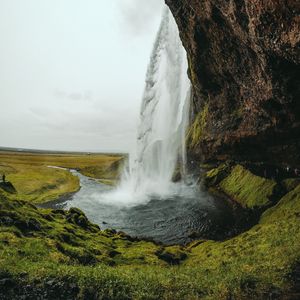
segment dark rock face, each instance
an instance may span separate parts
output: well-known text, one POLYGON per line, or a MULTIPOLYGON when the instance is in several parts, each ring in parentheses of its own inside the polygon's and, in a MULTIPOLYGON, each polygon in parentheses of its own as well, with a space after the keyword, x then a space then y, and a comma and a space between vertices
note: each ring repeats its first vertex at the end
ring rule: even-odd
POLYGON ((70 223, 76 224, 81 227, 92 231, 96 231, 100 230, 99 226, 95 224, 91 224, 88 219, 85 215, 80 209, 72 207, 68 212, 66 218, 70 223))
POLYGON ((0 188, 7 192, 11 194, 13 194, 17 193, 16 189, 15 188, 11 182, 0 182, 0 188))
MULTIPOLYGON (((66 279, 62 281, 55 279, 47 279, 46 277, 44 282, 39 282, 37 281, 33 283, 26 282, 26 278, 22 279, 15 280, 10 278, 5 278, 0 280, 0 299, 5 300, 16 299, 14 300, 35 299, 48 300, 57 299, 70 300, 77 299, 79 292, 79 287, 75 283, 69 282, 70 280, 66 279)), ((94 298, 87 298, 90 299, 96 299, 94 298)))
POLYGON ((178 24, 182 41, 188 53, 189 67, 189 74, 194 90, 194 96, 191 115, 195 122, 203 109, 208 112, 200 117, 201 121, 192 131, 198 128, 198 132, 190 132, 198 142, 189 143, 189 154, 204 161, 231 159, 261 161, 270 161, 282 164, 300 165, 300 5, 300 1, 288 0, 166 0, 178 24))

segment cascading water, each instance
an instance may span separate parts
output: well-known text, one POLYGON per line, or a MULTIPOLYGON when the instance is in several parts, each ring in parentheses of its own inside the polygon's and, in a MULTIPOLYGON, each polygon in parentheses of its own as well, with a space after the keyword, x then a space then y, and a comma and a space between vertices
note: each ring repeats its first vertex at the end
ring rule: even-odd
POLYGON ((192 241, 191 234, 196 232, 198 237, 209 238, 219 237, 221 227, 225 233, 228 221, 233 219, 231 210, 220 201, 216 201, 197 187, 197 185, 188 185, 183 182, 178 183, 172 183, 172 176, 179 162, 182 168, 181 175, 185 174, 184 168, 186 159, 185 146, 185 136, 188 119, 190 96, 190 83, 187 76, 187 67, 186 54, 182 46, 176 24, 169 10, 166 7, 155 43, 147 73, 145 90, 142 103, 136 153, 131 156, 132 160, 118 187, 113 189, 107 185, 101 184, 72 170, 80 178, 81 188, 71 199, 61 205, 69 207, 75 206, 80 208, 86 213, 90 220, 100 225, 102 229, 107 228, 112 228, 123 231, 131 235, 141 237, 149 237, 166 244, 185 243, 192 241))
POLYGON ((124 176, 119 189, 122 190, 127 189, 131 198, 140 199, 153 195, 164 197, 174 191, 174 185, 172 182, 172 176, 179 160, 181 157, 181 166, 185 166, 185 132, 188 121, 188 116, 190 93, 190 83, 187 74, 187 63, 186 54, 181 42, 177 26, 168 8, 166 8, 164 12, 159 31, 155 42, 146 77, 146 85, 143 98, 140 116, 140 124, 137 141, 137 149, 128 171, 124 176))

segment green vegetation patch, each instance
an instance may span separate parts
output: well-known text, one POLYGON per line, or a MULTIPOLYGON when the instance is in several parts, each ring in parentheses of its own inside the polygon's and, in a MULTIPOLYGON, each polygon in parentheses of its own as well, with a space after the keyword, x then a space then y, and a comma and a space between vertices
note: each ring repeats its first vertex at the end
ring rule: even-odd
POLYGON ((200 142, 203 136, 205 127, 207 123, 208 114, 209 106, 207 102, 202 110, 202 111, 199 112, 194 121, 190 127, 187 134, 187 146, 192 149, 196 147, 200 142))
POLYGON ((204 185, 207 187, 215 187, 230 173, 231 169, 231 165, 229 163, 225 163, 220 165, 216 168, 214 168, 205 173, 205 175, 203 179, 204 185))
POLYGON ((290 178, 283 180, 283 182, 282 182, 284 187, 285 187, 287 191, 291 191, 297 187, 300 183, 300 179, 298 178, 290 178))
POLYGON ((84 175, 93 178, 103 180, 101 181, 105 184, 106 181, 110 186, 118 180, 120 175, 123 168, 124 163, 123 159, 119 159, 112 162, 110 161, 104 162, 100 164, 93 166, 82 167, 79 171, 84 175))
MULTIPOLYGON (((16 294, 32 299, 38 298, 42 290, 46 299, 266 299, 297 299, 297 289, 295 285, 300 280, 295 270, 299 267, 300 255, 300 185, 297 185, 273 207, 266 210, 258 224, 249 230, 233 238, 220 242, 200 240, 185 246, 164 246, 130 237, 124 233, 111 230, 100 231, 98 226, 90 223, 81 210, 73 208, 68 211, 59 210, 39 209, 27 202, 16 200, 9 200, 0 192, 0 299, 17 299, 16 294)), ((264 186, 265 182, 259 180, 252 174, 241 166, 235 166, 221 184, 230 177, 239 178, 238 184, 243 185, 251 197, 257 192, 257 186, 268 192, 264 186), (247 179, 242 183, 243 177, 247 179)), ((234 191, 235 195, 241 195, 239 191, 234 191)))
POLYGON ((113 230, 109 230, 101 231, 97 225, 90 223, 82 211, 76 208, 72 208, 68 211, 61 210, 39 209, 25 201, 15 200, 9 200, 1 192, 0 211, 0 250, 4 256, 0 255, 0 262, 5 262, 5 258, 7 254, 12 255, 17 259, 25 258, 31 261, 38 261, 42 255, 44 259, 53 262, 72 262, 76 264, 87 265, 94 265, 98 263, 104 263, 110 265, 118 265, 135 263, 142 264, 167 264, 157 256, 157 252, 160 248, 152 242, 142 241, 134 239, 123 233, 118 233, 113 230))
POLYGON ((264 223, 270 222, 275 223, 282 223, 283 221, 288 219, 291 224, 295 225, 299 224, 300 216, 300 184, 299 184, 283 197, 281 199, 275 206, 269 209, 262 215, 261 222, 264 223))
POLYGON ((17 191, 17 198, 21 200, 26 200, 32 203, 42 203, 42 202, 54 200, 66 194, 75 192, 79 190, 79 178, 73 175, 67 170, 57 169, 45 167, 41 166, 41 167, 36 166, 18 165, 17 168, 18 172, 7 175, 7 180, 12 182, 17 191))
POLYGON ((219 186, 226 194, 239 203, 243 206, 248 208, 261 207, 269 206, 272 202, 270 198, 273 194, 276 183, 275 181, 267 179, 257 176, 253 174, 242 166, 238 165, 232 169, 230 174, 223 180, 221 182, 219 186))
POLYGON ((54 166, 79 170, 83 174, 90 177, 98 179, 102 179, 102 183, 111 185, 116 183, 122 168, 124 158, 119 155, 91 154, 79 154, 75 155, 69 154, 51 154, 29 153, 5 152, 0 152, 0 174, 6 174, 7 181, 10 181, 17 192, 17 197, 14 196, 13 199, 25 200, 37 204, 54 200, 71 193, 78 191, 80 186, 78 177, 71 174, 68 170, 49 168, 49 166, 54 166))

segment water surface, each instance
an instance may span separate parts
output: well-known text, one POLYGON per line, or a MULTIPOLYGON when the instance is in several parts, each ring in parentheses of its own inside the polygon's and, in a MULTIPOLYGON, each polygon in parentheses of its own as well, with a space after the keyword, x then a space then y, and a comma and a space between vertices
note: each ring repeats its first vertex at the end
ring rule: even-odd
POLYGON ((185 191, 180 195, 173 195, 163 199, 155 196, 146 203, 126 205, 113 200, 114 196, 110 202, 109 196, 112 191, 113 187, 102 184, 91 178, 85 176, 73 170, 71 172, 80 178, 81 189, 75 194, 61 202, 55 204, 55 207, 65 208, 76 207, 82 209, 89 219, 93 222, 99 225, 101 229, 112 228, 119 231, 123 231, 133 236, 148 238, 167 244, 186 243, 196 238, 204 238, 221 239, 231 234, 235 226, 235 216, 233 208, 223 200, 215 199, 206 193, 190 186, 190 191, 185 191))

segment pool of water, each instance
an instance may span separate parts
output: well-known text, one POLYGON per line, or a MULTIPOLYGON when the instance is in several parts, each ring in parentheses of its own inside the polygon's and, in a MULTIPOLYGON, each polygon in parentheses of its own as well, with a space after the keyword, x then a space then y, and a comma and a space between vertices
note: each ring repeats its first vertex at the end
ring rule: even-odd
POLYGON ((49 204, 51 207, 67 209, 71 207, 77 207, 84 211, 89 220, 97 224, 103 229, 112 228, 126 233, 132 236, 147 238, 166 244, 182 244, 187 243, 196 238, 211 239, 223 239, 234 234, 238 229, 236 217, 236 210, 229 204, 223 200, 215 198, 195 187, 190 187, 188 192, 161 198, 153 196, 146 202, 138 204, 130 205, 121 204, 112 200, 110 202, 108 196, 112 191, 113 187, 102 184, 73 170, 71 172, 80 178, 81 189, 73 195, 56 203, 49 204))

